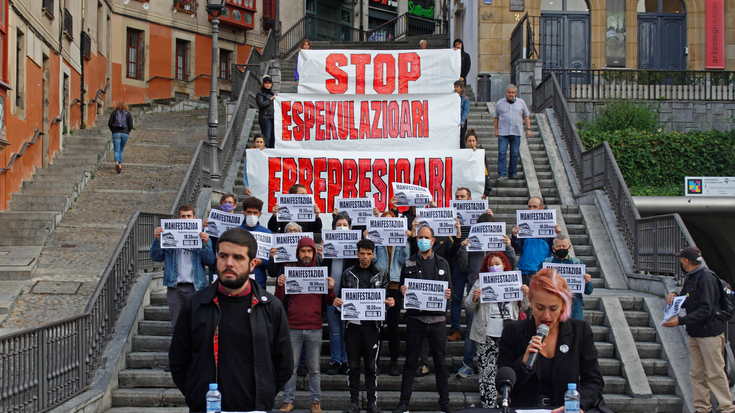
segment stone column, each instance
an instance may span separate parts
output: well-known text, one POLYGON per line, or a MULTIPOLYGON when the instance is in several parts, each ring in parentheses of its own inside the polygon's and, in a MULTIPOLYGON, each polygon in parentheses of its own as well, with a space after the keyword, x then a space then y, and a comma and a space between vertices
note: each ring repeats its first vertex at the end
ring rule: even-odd
POLYGON ((538 83, 542 82, 542 65, 540 59, 520 59, 516 61, 516 76, 517 96, 523 99, 530 108, 533 106, 533 91, 538 83))

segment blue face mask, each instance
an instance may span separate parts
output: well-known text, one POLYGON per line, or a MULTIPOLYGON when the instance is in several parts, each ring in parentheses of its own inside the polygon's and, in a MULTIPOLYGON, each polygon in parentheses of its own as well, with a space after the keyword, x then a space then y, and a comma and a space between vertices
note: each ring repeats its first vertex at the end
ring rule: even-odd
POLYGON ((235 206, 231 204, 227 203, 223 203, 225 204, 220 205, 220 209, 225 212, 230 212, 234 210, 235 208, 235 206))
POLYGON ((432 245, 431 246, 431 241, 432 240, 423 238, 424 239, 419 239, 417 240, 418 248, 423 252, 425 252, 431 249, 432 245))

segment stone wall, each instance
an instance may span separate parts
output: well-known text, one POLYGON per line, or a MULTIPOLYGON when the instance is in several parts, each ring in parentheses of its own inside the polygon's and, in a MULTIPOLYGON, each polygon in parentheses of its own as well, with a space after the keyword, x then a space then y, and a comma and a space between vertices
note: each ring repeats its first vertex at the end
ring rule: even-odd
MULTIPOLYGON (((660 109, 660 122, 665 125, 665 130, 685 132, 692 130, 698 130, 707 131, 713 129, 724 131, 735 129, 735 102, 675 101, 643 101, 656 106, 660 109)), ((607 102, 601 101, 593 101, 571 100, 567 102, 573 121, 577 123, 583 120, 592 120, 599 108, 607 102)))

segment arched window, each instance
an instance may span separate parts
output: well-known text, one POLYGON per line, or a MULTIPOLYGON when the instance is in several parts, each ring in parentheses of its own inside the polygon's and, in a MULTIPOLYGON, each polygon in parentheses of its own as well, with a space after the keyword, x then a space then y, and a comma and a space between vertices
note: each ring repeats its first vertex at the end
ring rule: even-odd
POLYGON ((639 0, 637 8, 637 13, 678 13, 682 14, 686 13, 683 1, 679 0, 639 0))

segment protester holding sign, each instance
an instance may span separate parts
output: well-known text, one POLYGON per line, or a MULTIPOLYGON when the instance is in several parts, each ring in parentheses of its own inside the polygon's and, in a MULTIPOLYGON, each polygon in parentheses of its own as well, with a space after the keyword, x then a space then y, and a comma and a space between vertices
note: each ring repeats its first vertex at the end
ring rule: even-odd
POLYGON ((468 53, 465 52, 463 46, 463 41, 459 38, 454 40, 453 46, 454 50, 461 50, 461 67, 459 80, 466 84, 466 79, 471 67, 471 59, 468 53))
MULTIPOLYGON (((263 201, 254 197, 246 197, 242 203, 245 219, 241 226, 243 228, 251 232, 256 232, 268 234, 272 233, 271 231, 263 226, 259 222, 259 218, 262 214, 263 201)), ((254 258, 256 268, 251 272, 250 276, 263 288, 266 288, 267 273, 269 261, 261 258, 254 258)))
MULTIPOLYGON (((296 218, 294 218, 290 221, 280 222, 277 219, 277 215, 279 211, 280 207, 278 204, 274 204, 273 210, 273 214, 268 222, 268 229, 275 233, 284 233, 287 224, 288 224, 292 221, 301 226, 303 232, 320 232, 322 229, 322 221, 319 216, 320 212, 320 208, 315 204, 314 206, 315 220, 311 222, 309 221, 300 221, 296 218)), ((307 189, 304 185, 298 184, 289 187, 288 194, 304 195, 307 194, 307 189)))
MULTIPOLYGON (((243 183, 245 187, 245 193, 249 196, 253 195, 250 188, 247 171, 247 156, 243 160, 243 183)), ((266 148, 265 141, 263 135, 258 133, 253 135, 253 140, 254 144, 253 149, 257 149, 262 150, 266 148)))
MULTIPOLYGON (((349 385, 351 405, 344 411, 348 413, 359 413, 359 402, 360 363, 364 363, 365 386, 367 397, 367 413, 380 413, 376 405, 377 399, 377 380, 376 375, 378 355, 381 347, 381 330, 382 322, 376 321, 356 320, 358 321, 348 321, 345 330, 345 337, 349 367, 349 385)), ((357 243, 358 253, 358 262, 344 271, 341 278, 340 291, 347 289, 378 289, 386 291, 389 284, 389 276, 385 269, 376 266, 373 260, 375 253, 375 243, 369 240, 363 239, 357 243)), ((389 309, 395 305, 395 298, 388 298, 383 302, 389 309)), ((334 300, 334 307, 341 307, 343 303, 342 299, 338 298, 334 300)))
MULTIPOLYGON (((529 309, 528 292, 528 286, 524 285, 520 288, 524 294, 522 300, 502 303, 479 303, 482 291, 479 278, 472 287, 472 293, 465 298, 464 303, 467 310, 474 313, 469 339, 477 344, 478 356, 478 364, 480 377, 479 385, 482 407, 488 409, 497 407, 497 391, 495 385, 495 377, 498 369, 497 360, 499 351, 498 342, 502 334, 503 328, 508 322, 526 318, 522 311, 529 309)), ((512 271, 512 266, 503 252, 491 252, 484 257, 480 269, 480 273, 493 273, 505 271, 512 271)), ((466 366, 472 373, 472 363, 466 366)), ((459 377, 467 377, 460 373, 459 377)))
MULTIPOLYGON (((544 263, 567 264, 583 264, 578 258, 569 255, 571 247, 570 241, 568 237, 564 235, 558 235, 554 240, 552 250, 553 256, 545 259, 544 263)), ((583 320, 583 298, 582 293, 573 293, 573 297, 571 315, 573 319, 583 320)), ((590 295, 594 292, 594 287, 592 283, 590 274, 584 273, 584 294, 590 295)))
MULTIPOLYGON (((469 129, 465 135, 465 144, 466 148, 471 149, 475 151, 479 148, 478 146, 476 133, 474 129, 469 129)), ((485 184, 482 197, 483 200, 490 196, 492 189, 490 178, 488 172, 486 164, 485 167, 485 184)))
MULTIPOLYGON (((294 78, 298 87, 299 83, 300 77, 298 69, 298 62, 299 54, 296 55, 295 63, 294 78)), ((300 48, 298 49, 303 50, 307 50, 311 49, 311 44, 309 40, 305 39, 301 44, 300 48)))
POLYGON ((460 97, 460 136, 459 134, 460 148, 462 149, 466 148, 466 143, 464 139, 465 135, 467 131, 467 118, 469 114, 470 108, 470 102, 469 98, 465 94, 465 87, 463 81, 454 81, 454 90, 460 97))
MULTIPOLYGON (((545 259, 551 255, 552 238, 518 238, 521 227, 517 226, 512 229, 511 243, 517 255, 521 255, 518 266, 523 275, 523 280, 524 284, 528 285, 532 276, 537 272, 540 265, 545 259)), ((545 210, 542 199, 538 197, 531 197, 528 202, 528 209, 532 211, 545 210)), ((554 230, 558 235, 562 232, 560 226, 556 225, 554 230)))
MULTIPOLYGON (((234 215, 234 211, 237 205, 237 195, 230 193, 222 196, 219 203, 220 209, 223 212, 234 215)), ((217 255, 217 248, 219 237, 210 234, 210 240, 212 243, 212 247, 215 258, 217 255)), ((216 268, 216 263, 209 267, 209 272, 211 276, 217 273, 216 268)), ((207 218, 202 222, 206 233, 209 226, 209 222, 207 218)), ((219 230, 216 232, 220 234, 227 230, 223 228, 219 230)), ((210 213, 211 216, 211 210, 210 213)))
MULTIPOLYGON (((322 309, 324 305, 329 306, 333 304, 335 298, 334 285, 334 279, 328 278, 328 293, 302 294, 287 295, 285 291, 286 275, 282 272, 278 278, 275 296, 283 302, 286 309, 291 336, 294 361, 300 358, 303 344, 306 350, 306 364, 308 369, 311 409, 311 413, 321 413, 320 367, 319 363, 322 341, 322 309)), ((297 247, 298 263, 287 263, 288 266, 305 267, 315 267, 317 263, 317 247, 311 238, 305 237, 300 240, 297 247)), ((297 377, 297 366, 295 365, 291 379, 287 382, 284 388, 284 401, 280 411, 292 411, 295 394, 297 377)))
MULTIPOLYGON (((411 397, 415 374, 418 362, 420 345, 425 337, 428 341, 434 359, 436 383, 441 411, 447 413, 455 413, 450 403, 446 361, 446 350, 445 311, 432 311, 409 309, 406 313, 406 363, 403 373, 401 388, 400 401, 392 413, 402 413, 408 410, 411 397)), ((405 283, 406 278, 428 280, 443 281, 447 282, 449 286, 443 294, 446 299, 451 298, 451 270, 447 261, 434 253, 431 248, 435 241, 433 231, 427 226, 419 229, 417 235, 417 242, 420 252, 412 256, 405 261, 401 274, 401 293, 405 296, 409 288, 405 283)))
POLYGON ((263 79, 261 87, 256 97, 256 101, 259 111, 259 124, 268 148, 275 148, 274 121, 274 100, 278 94, 273 92, 273 82, 271 77, 266 75, 263 79))

